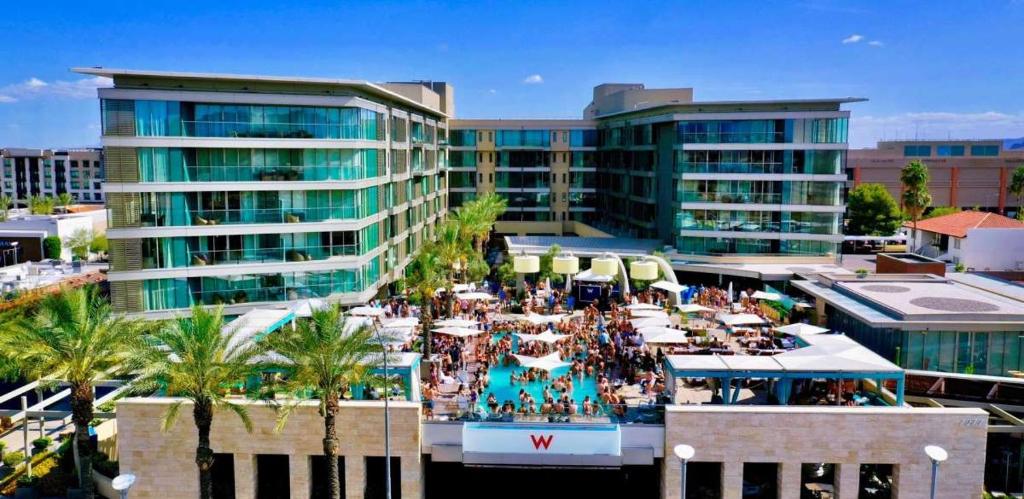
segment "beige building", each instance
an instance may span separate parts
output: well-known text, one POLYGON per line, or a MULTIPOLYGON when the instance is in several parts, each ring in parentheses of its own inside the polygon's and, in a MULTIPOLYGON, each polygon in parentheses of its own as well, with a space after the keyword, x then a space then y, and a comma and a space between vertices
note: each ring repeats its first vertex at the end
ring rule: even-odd
POLYGON ((854 186, 864 183, 881 183, 898 201, 901 191, 899 179, 900 171, 910 160, 920 160, 928 166, 931 177, 929 187, 932 198, 932 207, 951 206, 966 208, 978 207, 982 210, 1013 215, 1020 209, 1008 188, 1014 169, 1024 166, 1024 149, 1010 149, 1007 145, 1011 141, 993 140, 924 140, 880 142, 874 149, 850 149, 848 163, 848 177, 854 186))

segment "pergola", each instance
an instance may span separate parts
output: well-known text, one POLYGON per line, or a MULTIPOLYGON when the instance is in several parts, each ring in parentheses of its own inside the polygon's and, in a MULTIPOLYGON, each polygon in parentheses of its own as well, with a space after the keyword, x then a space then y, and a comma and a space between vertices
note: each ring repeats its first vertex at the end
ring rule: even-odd
POLYGON ((904 406, 905 373, 899 367, 843 335, 817 335, 805 339, 809 346, 772 356, 669 355, 665 361, 667 387, 674 387, 676 378, 710 378, 718 380, 721 387, 723 404, 732 404, 737 402, 740 390, 733 387, 734 380, 753 379, 771 380, 771 391, 783 405, 788 404, 794 380, 819 379, 869 379, 877 381, 880 388, 884 380, 896 380, 896 407, 904 406))

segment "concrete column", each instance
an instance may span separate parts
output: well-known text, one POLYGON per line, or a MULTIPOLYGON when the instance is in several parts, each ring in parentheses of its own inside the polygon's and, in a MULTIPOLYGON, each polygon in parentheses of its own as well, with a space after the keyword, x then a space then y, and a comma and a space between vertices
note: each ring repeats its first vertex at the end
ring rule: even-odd
POLYGON ((722 465, 722 476, 721 480, 722 494, 722 499, 742 499, 743 466, 743 462, 724 462, 722 465))
POLYGON ((365 484, 365 456, 345 456, 345 497, 350 498, 360 498, 364 496, 365 484))
POLYGON ((950 190, 950 200, 949 205, 953 207, 958 206, 958 200, 959 168, 954 166, 955 167, 951 167, 950 190))
POLYGON ((304 455, 289 455, 289 467, 290 499, 307 499, 310 497, 311 485, 311 475, 310 456, 304 455))
POLYGON ((779 499, 800 499, 801 495, 801 462, 779 463, 777 486, 779 499))
POLYGON ((236 499, 255 499, 256 495, 256 471, 255 456, 252 454, 234 454, 234 463, 235 493, 236 499))
POLYGON ((837 491, 837 499, 857 499, 859 491, 860 467, 859 463, 843 463, 836 466, 836 474, 835 483, 837 491))
POLYGON ((421 460, 417 458, 408 456, 402 456, 400 460, 400 480, 403 498, 411 498, 415 499, 423 497, 424 491, 422 487, 423 483, 423 464, 421 460))
MULTIPOLYGON (((1005 215, 1006 202, 1009 176, 1009 167, 1004 166, 1000 171, 998 197, 998 212, 1005 215)), ((1018 210, 1022 208, 1019 206, 1018 210)))

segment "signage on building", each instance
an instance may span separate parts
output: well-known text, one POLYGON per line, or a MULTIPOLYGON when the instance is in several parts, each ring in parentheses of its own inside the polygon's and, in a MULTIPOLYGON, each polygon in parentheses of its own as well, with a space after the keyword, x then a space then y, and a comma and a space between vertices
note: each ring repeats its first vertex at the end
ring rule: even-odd
POLYGON ((621 456, 621 433, 618 425, 610 424, 528 424, 506 423, 464 423, 463 428, 462 448, 464 453, 503 454, 536 454, 621 456))

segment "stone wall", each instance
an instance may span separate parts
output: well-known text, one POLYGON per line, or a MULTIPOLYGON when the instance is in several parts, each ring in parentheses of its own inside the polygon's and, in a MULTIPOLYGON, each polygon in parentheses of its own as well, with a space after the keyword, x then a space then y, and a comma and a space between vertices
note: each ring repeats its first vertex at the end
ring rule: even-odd
POLYGON ((940 467, 937 496, 941 499, 980 498, 983 484, 987 429, 987 415, 981 409, 800 407, 673 406, 666 409, 666 455, 663 472, 663 498, 680 497, 680 464, 670 450, 682 442, 696 449, 694 461, 722 462, 723 499, 741 499, 744 462, 779 463, 779 499, 796 499, 800 497, 800 468, 802 463, 838 463, 836 481, 838 499, 856 499, 860 463, 894 464, 894 497, 900 499, 925 499, 929 494, 931 463, 923 451, 924 445, 939 445, 949 452, 949 460, 940 467))
MULTIPOLYGON (((128 398, 117 403, 118 450, 121 473, 134 473, 138 479, 130 492, 133 499, 160 498, 194 498, 198 496, 198 476, 194 459, 197 437, 189 402, 182 405, 176 424, 167 432, 161 432, 161 421, 167 410, 176 400, 167 398, 128 398)), ((275 432, 276 412, 269 406, 256 402, 243 401, 254 424, 252 433, 247 433, 235 413, 223 410, 216 411, 211 433, 213 452, 234 454, 236 499, 251 499, 255 497, 256 454, 289 454, 289 472, 292 499, 306 499, 310 489, 310 455, 322 455, 323 424, 315 403, 305 403, 293 411, 281 433, 275 432)), ((366 456, 384 456, 384 419, 383 402, 343 402, 338 418, 340 454, 345 456, 345 477, 346 497, 360 499, 363 495, 366 456)), ((419 404, 407 402, 390 402, 392 456, 401 458, 401 491, 404 498, 420 498, 422 494, 422 470, 420 453, 419 404)))

